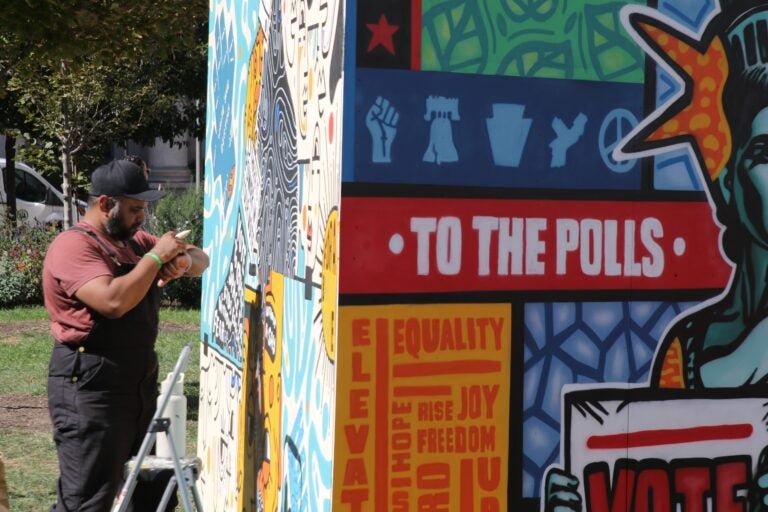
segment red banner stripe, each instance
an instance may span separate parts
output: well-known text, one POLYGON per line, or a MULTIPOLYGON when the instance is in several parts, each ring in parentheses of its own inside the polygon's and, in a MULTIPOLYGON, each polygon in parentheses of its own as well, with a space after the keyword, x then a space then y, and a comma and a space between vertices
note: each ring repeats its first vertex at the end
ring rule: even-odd
POLYGON ((711 206, 705 202, 524 200, 344 197, 341 202, 340 241, 340 293, 345 294, 409 293, 432 293, 478 291, 577 290, 684 290, 725 288, 732 269, 720 252, 720 227, 715 223, 711 206))

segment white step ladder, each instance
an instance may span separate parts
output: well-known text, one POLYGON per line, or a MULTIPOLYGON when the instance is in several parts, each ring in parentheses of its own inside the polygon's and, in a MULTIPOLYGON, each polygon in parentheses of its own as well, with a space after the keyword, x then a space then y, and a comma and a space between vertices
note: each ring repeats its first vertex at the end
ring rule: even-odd
MULTIPOLYGON (((203 512, 200 498, 196 486, 197 478, 199 474, 200 460, 196 458, 179 458, 170 430, 171 419, 163 416, 174 386, 168 386, 166 392, 161 395, 159 405, 151 421, 147 432, 137 455, 126 464, 129 473, 117 498, 112 508, 112 512, 125 512, 135 488, 139 474, 143 472, 173 469, 174 475, 170 478, 156 512, 163 512, 169 501, 177 483, 180 491, 182 504, 185 512, 203 512), (171 459, 150 456, 149 452, 154 445, 158 432, 165 432, 168 437, 169 444, 172 454, 171 459), (195 509, 192 508, 192 499, 194 499, 195 509)), ((186 366, 191 348, 189 343, 183 347, 173 371, 171 382, 175 382, 186 366)))

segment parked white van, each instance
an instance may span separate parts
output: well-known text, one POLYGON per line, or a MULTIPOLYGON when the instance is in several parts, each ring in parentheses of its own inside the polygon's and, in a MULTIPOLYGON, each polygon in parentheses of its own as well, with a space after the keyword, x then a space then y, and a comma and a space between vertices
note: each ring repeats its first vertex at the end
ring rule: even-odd
MULTIPOLYGON (((53 225, 62 225, 64 217, 64 197, 61 191, 54 186, 32 168, 18 160, 15 165, 17 218, 26 225, 39 227, 53 225)), ((4 218, 4 211, 7 201, 3 179, 6 162, 5 158, 0 158, 0 224, 4 218)), ((77 222, 86 205, 83 201, 77 200, 73 213, 74 221, 77 222)))

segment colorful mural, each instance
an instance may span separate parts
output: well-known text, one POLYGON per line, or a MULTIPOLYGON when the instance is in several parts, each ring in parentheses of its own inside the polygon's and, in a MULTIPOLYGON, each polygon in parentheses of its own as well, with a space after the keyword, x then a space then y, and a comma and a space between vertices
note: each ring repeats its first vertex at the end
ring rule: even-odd
POLYGON ((633 83, 643 83, 643 64, 642 53, 628 38, 620 22, 616 1, 592 0, 573 2, 512 1, 508 2, 443 0, 422 0, 422 48, 421 69, 425 70, 524 77, 557 78, 633 83))
POLYGON ((202 305, 201 395, 198 451, 204 460, 200 483, 205 510, 272 511, 330 511, 335 389, 335 329, 338 287, 338 216, 341 176, 342 65, 344 24, 344 4, 331 0, 266 1, 212 0, 210 7, 209 67, 208 88, 210 110, 207 119, 204 244, 211 257, 211 266, 205 277, 202 305))
MULTIPOLYGON (((709 323, 693 320, 721 295, 732 277, 732 256, 720 246, 746 234, 734 228, 722 238, 724 219, 714 213, 707 169, 724 166, 729 132, 716 100, 722 93, 723 51, 699 36, 722 9, 716 1, 616 1, 383 0, 357 3, 348 13, 349 34, 355 34, 355 56, 347 56, 348 102, 342 178, 338 395, 348 402, 337 410, 334 504, 339 510, 580 510, 624 510, 625 497, 638 502, 625 510, 675 510, 660 504, 663 479, 651 471, 696 468, 663 436, 691 436, 691 442, 721 442, 724 428, 700 431, 698 409, 723 404, 736 407, 733 394, 712 393, 659 395, 664 391, 648 384, 658 378, 685 378, 690 355, 707 359, 729 349, 715 342, 705 357, 695 339, 707 335, 709 323), (456 432, 455 417, 442 412, 461 409, 462 394, 399 396, 392 339, 375 328, 402 311, 417 324, 422 314, 461 323, 474 312, 507 307, 510 329, 503 340, 508 356, 490 382, 509 383, 509 421, 496 423, 494 433, 507 433, 506 490, 497 489, 492 464, 471 477, 450 462, 493 454, 498 442, 476 445, 477 453, 452 443, 418 445, 423 432, 456 432), (665 462, 642 462, 642 452, 617 441, 637 416, 637 443, 656 443, 655 453, 668 452, 665 462), (439 457, 444 472, 418 474, 418 466, 439 457), (652 65, 649 49, 668 56, 664 65, 652 65), (435 414, 410 417, 406 405, 435 414), (396 433, 413 442, 407 449, 395 443, 396 433), (671 105, 677 116, 654 113, 671 105), (634 494, 621 494, 625 482, 634 494)), ((761 428, 761 420, 746 412, 733 416, 740 439, 714 452, 707 496, 733 483, 738 495, 742 472, 755 470, 735 450, 751 444, 760 452, 759 437, 742 437, 761 428)), ((461 389, 484 381, 467 365, 451 374, 450 384, 461 389)), ((453 352, 448 341, 442 350, 419 354, 419 363, 441 362, 453 352)), ((669 476, 668 494, 689 492, 669 476)), ((730 498, 714 496, 715 510, 725 510, 730 498)), ((413 328, 410 337, 423 340, 426 330, 413 328)), ((689 457, 707 455, 706 446, 689 457)))
POLYGON ((474 511, 757 510, 768 498, 763 332, 768 231, 764 209, 768 82, 768 2, 760 0, 504 0, 288 0, 211 0, 205 245, 212 257, 204 283, 199 451, 205 463, 201 481, 207 510, 474 511))
POLYGON ((433 305, 349 306, 342 309, 339 339, 351 341, 350 350, 340 354, 338 380, 340 395, 336 428, 337 456, 334 472, 334 508, 340 510, 374 510, 404 510, 475 510, 478 505, 484 510, 507 510, 507 467, 509 419, 509 374, 503 370, 510 356, 511 309, 507 304, 443 304, 433 305))
POLYGON ((689 151, 690 165, 697 172, 722 232, 722 254, 733 264, 730 280, 720 294, 670 321, 660 339, 644 389, 596 389, 585 386, 565 389, 561 466, 550 467, 542 490, 542 509, 609 510, 620 502, 626 510, 759 510, 765 507, 768 490, 766 485, 765 416, 750 416, 762 408, 765 388, 766 378, 763 330, 765 288, 762 277, 766 236, 762 148, 766 130, 766 55, 762 49, 768 44, 768 3, 722 0, 697 27, 687 27, 659 10, 639 7, 623 9, 622 16, 638 43, 678 86, 619 146, 615 154, 653 156, 684 147, 689 151))

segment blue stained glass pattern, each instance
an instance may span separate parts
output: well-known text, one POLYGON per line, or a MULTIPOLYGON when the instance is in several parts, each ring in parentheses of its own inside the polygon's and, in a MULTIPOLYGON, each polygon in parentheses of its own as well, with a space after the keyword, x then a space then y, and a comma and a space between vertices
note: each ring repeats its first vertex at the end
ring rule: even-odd
POLYGON ((561 392, 564 385, 575 383, 643 383, 647 381, 656 349, 666 327, 674 317, 693 306, 696 302, 645 302, 539 303, 525 305, 525 316, 523 398, 523 497, 538 497, 545 468, 559 459, 561 392))

